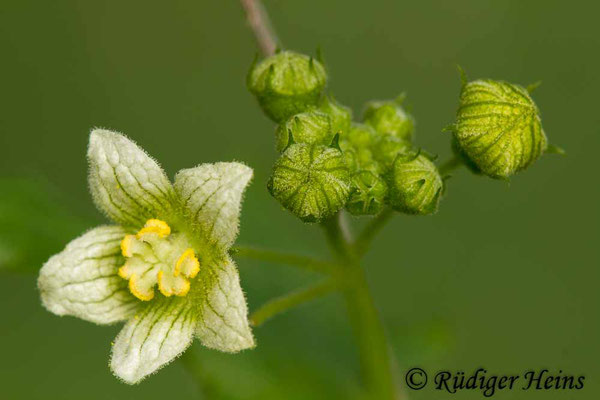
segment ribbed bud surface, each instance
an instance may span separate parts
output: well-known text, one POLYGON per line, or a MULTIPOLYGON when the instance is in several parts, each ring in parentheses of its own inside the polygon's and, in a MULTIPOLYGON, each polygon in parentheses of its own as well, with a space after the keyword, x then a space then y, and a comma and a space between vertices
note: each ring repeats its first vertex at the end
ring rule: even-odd
POLYGON ((288 145, 291 133, 294 143, 318 144, 327 145, 331 143, 333 136, 330 117, 326 114, 316 111, 310 111, 303 113, 297 114, 288 119, 285 123, 279 125, 276 131, 276 147, 278 152, 284 151, 288 145))
POLYGON ((257 98, 264 112, 275 122, 282 122, 295 114, 300 113, 317 106, 326 83, 327 77, 325 69, 321 63, 309 56, 289 51, 284 51, 267 58, 253 67, 249 73, 247 81, 248 88, 257 98))
POLYGON ((458 146, 465 156, 477 166, 482 173, 491 177, 504 179, 526 168, 538 159, 547 148, 546 136, 542 128, 540 114, 538 109, 526 89, 520 86, 500 81, 484 80, 477 80, 465 84, 462 89, 456 123, 453 128, 455 138, 458 146))
POLYGON ((393 164, 389 185, 390 194, 389 197, 390 204, 395 210, 409 214, 424 215, 435 213, 437 211, 439 202, 443 189, 443 181, 435 165, 426 157, 422 155, 400 155, 393 164))
POLYGON ((387 193, 387 184, 374 172, 363 170, 353 175, 351 179, 352 191, 346 207, 349 212, 354 215, 374 215, 380 212, 384 205, 385 197, 387 193))
POLYGON ((317 222, 334 214, 346 204, 350 190, 350 175, 341 151, 333 147, 319 145, 299 144, 291 144, 276 162, 268 186, 270 192, 283 206, 305 222, 317 222))

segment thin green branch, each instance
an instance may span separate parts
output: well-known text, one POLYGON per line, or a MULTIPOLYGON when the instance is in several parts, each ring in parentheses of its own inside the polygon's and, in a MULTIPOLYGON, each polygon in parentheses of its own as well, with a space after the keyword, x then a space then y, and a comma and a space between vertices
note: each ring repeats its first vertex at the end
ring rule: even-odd
POLYGON ((445 176, 459 167, 463 165, 463 163, 461 159, 457 156, 454 156, 442 163, 438 168, 440 175, 444 177, 445 176))
POLYGON ((255 248, 243 246, 236 246, 231 249, 230 253, 235 257, 238 257, 264 261, 276 264, 282 264, 296 267, 314 272, 330 275, 336 272, 339 268, 336 264, 329 262, 314 259, 309 257, 282 252, 255 248))
POLYGON ((271 300, 263 305, 250 315, 250 321, 253 326, 260 326, 267 320, 275 316, 307 302, 335 291, 338 287, 334 280, 327 279, 314 285, 301 289, 271 300))
POLYGON ((369 222, 361 232, 353 245, 356 255, 360 258, 367 252, 374 238, 394 215, 394 211, 390 208, 386 208, 373 218, 369 222))

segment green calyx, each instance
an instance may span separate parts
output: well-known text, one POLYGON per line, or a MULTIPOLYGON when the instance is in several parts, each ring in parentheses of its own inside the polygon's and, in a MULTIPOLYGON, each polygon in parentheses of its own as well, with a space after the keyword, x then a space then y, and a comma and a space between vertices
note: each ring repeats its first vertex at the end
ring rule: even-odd
POLYGON ((337 147, 314 144, 299 143, 290 145, 275 163, 272 174, 268 184, 268 189, 272 196, 276 199, 288 210, 305 222, 318 222, 333 215, 346 205, 350 191, 350 175, 341 151, 337 147))
POLYGON ((351 109, 339 103, 330 94, 322 97, 318 107, 318 110, 330 116, 331 122, 331 128, 334 133, 339 133, 342 137, 346 135, 350 129, 352 121, 352 113, 351 109))
POLYGON ((276 147, 278 152, 283 152, 290 143, 290 136, 294 143, 319 144, 325 145, 331 143, 334 135, 330 118, 326 113, 312 110, 304 113, 297 114, 289 118, 286 122, 279 125, 276 130, 276 147))
POLYGON ((250 91, 257 97, 258 101, 266 115, 276 122, 281 123, 293 115, 303 112, 318 105, 322 92, 326 85, 327 75, 324 66, 317 60, 309 56, 289 51, 284 51, 271 56, 252 66, 247 79, 247 85, 250 91))
POLYGON ((412 116, 401 106, 404 96, 400 96, 397 100, 373 101, 367 103, 363 117, 365 123, 370 125, 378 132, 390 135, 405 141, 411 142, 413 137, 415 122, 412 116))
POLYGON ((417 153, 418 154, 400 155, 394 162, 389 177, 389 203, 395 210, 409 214, 418 215, 426 215, 436 213, 444 186, 442 178, 433 162, 425 156, 417 153))
POLYGON ((463 83, 456 122, 451 128, 453 132, 458 151, 483 174, 496 179, 505 179, 531 165, 545 152, 548 145, 546 136, 542 127, 539 111, 527 90, 520 86, 505 82, 488 80, 478 80, 463 83))
POLYGON ((354 174, 351 179, 352 190, 346 208, 352 215, 373 215, 377 214, 383 209, 384 203, 388 188, 384 180, 377 174, 371 171, 363 170, 354 174))

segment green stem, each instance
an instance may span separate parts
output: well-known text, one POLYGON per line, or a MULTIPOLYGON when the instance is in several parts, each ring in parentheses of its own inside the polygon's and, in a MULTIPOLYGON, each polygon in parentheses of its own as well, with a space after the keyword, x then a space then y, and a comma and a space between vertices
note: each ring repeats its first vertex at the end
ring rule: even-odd
POLYGON ((454 156, 442 163, 438 168, 440 175, 445 176, 459 167, 463 165, 463 163, 461 159, 457 156, 454 156))
POLYGON ((375 237, 393 216, 395 212, 390 208, 386 208, 376 216, 367 224, 354 243, 354 250, 359 258, 365 254, 369 248, 372 241, 375 237))
POLYGON ((276 298, 266 303, 253 313, 250 317, 250 321, 253 326, 260 326, 267 320, 278 314, 282 313, 292 308, 320 297, 332 292, 338 287, 332 279, 327 279, 316 284, 276 298))
POLYGON ((242 246, 234 246, 230 252, 233 256, 238 257, 270 262, 272 263, 288 265, 311 271, 330 275, 336 272, 339 268, 338 266, 330 262, 323 261, 304 256, 275 251, 242 246))
POLYGON ((390 353, 384 330, 369 290, 364 272, 360 265, 355 249, 350 244, 348 239, 343 236, 339 216, 326 221, 322 224, 329 244, 338 261, 345 267, 345 276, 347 280, 347 285, 343 292, 347 309, 359 347, 362 369, 367 387, 371 398, 379 400, 386 400, 395 399, 397 395, 392 375, 390 353))

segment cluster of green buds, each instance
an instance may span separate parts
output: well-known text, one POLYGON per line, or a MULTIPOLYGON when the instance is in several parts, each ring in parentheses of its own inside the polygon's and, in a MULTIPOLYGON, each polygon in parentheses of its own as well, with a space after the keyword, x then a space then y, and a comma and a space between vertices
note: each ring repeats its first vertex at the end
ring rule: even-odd
MULTIPOLYGON (((344 208, 353 215, 375 215, 387 207, 411 215, 428 215, 436 212, 444 190, 444 180, 432 156, 415 145, 415 120, 404 107, 404 94, 392 100, 367 102, 361 121, 354 121, 351 109, 339 103, 330 95, 326 95, 327 73, 321 59, 289 51, 281 51, 253 65, 248 75, 248 86, 266 115, 279 125, 275 129, 276 149, 280 154, 268 184, 269 191, 284 207, 305 222, 318 222, 332 216, 344 208)), ((458 160, 475 172, 497 178, 506 177, 526 167, 538 158, 547 149, 547 141, 541 126, 538 110, 525 89, 504 82, 478 81, 468 83, 464 81, 457 123, 453 125, 453 149, 458 160)))
POLYGON ((320 60, 290 51, 283 51, 254 64, 248 74, 248 88, 255 96, 266 115, 278 124, 276 131, 276 148, 280 155, 274 166, 268 185, 269 192, 287 209, 305 222, 318 222, 331 216, 344 208, 354 215, 375 215, 388 205, 399 211, 414 214, 429 214, 436 211, 443 184, 435 165, 425 156, 417 152, 413 145, 415 120, 402 106, 403 96, 391 101, 374 101, 367 103, 362 121, 353 121, 352 111, 335 100, 333 96, 324 94, 327 81, 326 69, 320 60), (415 176, 413 165, 429 169, 415 176))

